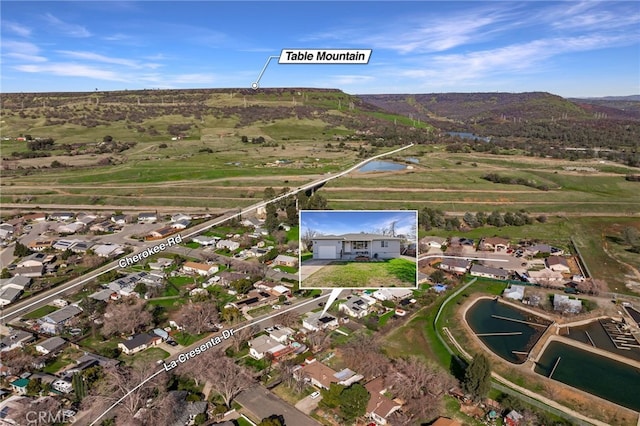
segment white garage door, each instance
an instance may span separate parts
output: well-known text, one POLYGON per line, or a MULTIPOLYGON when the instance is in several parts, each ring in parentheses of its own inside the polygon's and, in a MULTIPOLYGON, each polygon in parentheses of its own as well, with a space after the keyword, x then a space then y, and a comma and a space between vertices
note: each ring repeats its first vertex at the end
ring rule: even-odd
POLYGON ((318 249, 318 258, 323 259, 335 259, 337 258, 336 253, 336 247, 334 246, 319 246, 318 249))

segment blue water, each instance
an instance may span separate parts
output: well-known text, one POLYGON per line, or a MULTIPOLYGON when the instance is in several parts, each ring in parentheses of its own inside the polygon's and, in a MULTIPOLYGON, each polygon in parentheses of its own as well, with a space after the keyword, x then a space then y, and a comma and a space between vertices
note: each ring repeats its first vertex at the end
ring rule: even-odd
POLYGON ((393 171, 402 170, 406 169, 406 166, 401 164, 383 161, 372 161, 357 170, 360 172, 388 171, 393 171))
POLYGON ((404 160, 415 164, 419 164, 420 160, 418 158, 410 157, 408 158, 407 158, 404 160))
POLYGON ((451 136, 455 136, 459 137, 463 139, 469 139, 473 140, 477 139, 481 141, 488 142, 492 139, 488 137, 482 137, 472 133, 464 132, 447 132, 447 134, 451 136))

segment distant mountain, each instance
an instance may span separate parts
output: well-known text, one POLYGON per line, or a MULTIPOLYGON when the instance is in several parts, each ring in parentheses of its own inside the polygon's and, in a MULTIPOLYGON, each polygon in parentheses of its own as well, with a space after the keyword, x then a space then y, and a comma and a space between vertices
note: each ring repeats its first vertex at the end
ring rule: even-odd
POLYGON ((592 100, 599 101, 597 100, 608 101, 640 101, 640 94, 637 95, 619 96, 592 97, 580 98, 576 98, 574 99, 587 100, 592 100))

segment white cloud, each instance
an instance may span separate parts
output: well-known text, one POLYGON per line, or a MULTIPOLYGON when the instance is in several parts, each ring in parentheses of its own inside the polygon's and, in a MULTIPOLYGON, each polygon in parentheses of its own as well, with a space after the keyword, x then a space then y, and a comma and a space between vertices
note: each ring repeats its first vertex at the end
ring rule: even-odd
POLYGON ((23 37, 29 37, 32 31, 31 28, 27 27, 22 24, 17 23, 9 21, 4 21, 3 19, 2 24, 2 28, 16 35, 23 37))
POLYGON ((48 59, 40 55, 40 48, 33 43, 21 41, 15 41, 9 40, 3 42, 2 46, 3 48, 3 57, 10 58, 25 62, 44 62, 48 59))
POLYGON ((116 81, 128 81, 128 79, 120 73, 108 70, 100 69, 95 67, 74 63, 48 63, 50 64, 36 65, 19 65, 14 67, 16 70, 28 73, 39 73, 50 74, 67 77, 81 77, 99 80, 116 81))
POLYGON ((50 13, 44 15, 45 20, 56 30, 63 34, 71 37, 84 38, 89 37, 92 35, 84 26, 65 22, 50 13))

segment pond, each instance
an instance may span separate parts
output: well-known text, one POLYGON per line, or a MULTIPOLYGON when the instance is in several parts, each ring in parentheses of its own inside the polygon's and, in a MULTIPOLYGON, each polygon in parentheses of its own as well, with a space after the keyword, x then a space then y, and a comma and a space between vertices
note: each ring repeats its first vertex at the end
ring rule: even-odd
POLYGON ((551 341, 536 364, 535 371, 540 374, 574 387, 634 410, 640 411, 640 370, 630 365, 557 341, 551 341))
POLYGON ((357 170, 360 172, 365 172, 388 171, 395 171, 402 170, 406 169, 406 165, 391 162, 383 161, 371 161, 357 170))
POLYGON ((549 322, 541 318, 492 299, 479 299, 466 311, 465 320, 480 340, 495 354, 512 363, 523 363, 526 359, 529 351, 547 328, 549 322))

